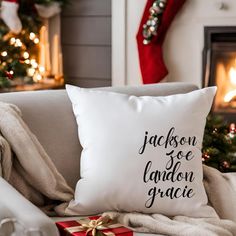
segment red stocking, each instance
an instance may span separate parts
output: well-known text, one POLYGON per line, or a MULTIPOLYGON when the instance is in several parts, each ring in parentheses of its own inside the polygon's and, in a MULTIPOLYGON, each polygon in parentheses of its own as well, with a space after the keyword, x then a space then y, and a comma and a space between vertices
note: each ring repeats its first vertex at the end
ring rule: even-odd
POLYGON ((182 6, 186 0, 168 0, 165 8, 160 18, 160 24, 156 32, 157 34, 152 38, 150 43, 146 45, 143 42, 144 39, 143 34, 143 26, 147 21, 150 15, 149 10, 152 6, 152 4, 157 0, 147 0, 147 2, 141 22, 137 35, 137 42, 139 55, 139 59, 142 76, 143 82, 145 84, 152 83, 156 83, 162 80, 168 73, 167 69, 164 62, 162 52, 162 47, 165 37, 166 33, 172 22, 175 16, 182 6))
POLYGON ((1 17, 2 19, 12 32, 17 34, 21 31, 22 27, 22 25, 18 15, 19 1, 20 0, 2 0, 1 7, 1 17))

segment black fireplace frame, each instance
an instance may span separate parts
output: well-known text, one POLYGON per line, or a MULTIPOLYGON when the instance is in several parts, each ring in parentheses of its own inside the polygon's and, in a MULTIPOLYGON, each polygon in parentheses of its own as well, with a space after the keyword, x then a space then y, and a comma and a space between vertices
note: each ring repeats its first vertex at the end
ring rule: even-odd
POLYGON ((213 43, 222 43, 224 42, 229 44, 232 43, 232 44, 236 44, 236 26, 205 26, 204 29, 204 46, 202 56, 202 87, 213 86, 215 81, 213 81, 213 77, 209 77, 212 73, 212 67, 211 63, 212 59, 212 47, 213 43))
MULTIPOLYGON (((218 46, 222 47, 223 46, 225 51, 231 50, 231 52, 234 47, 236 52, 236 26, 205 26, 204 29, 204 46, 202 54, 202 87, 214 86, 216 81, 215 80, 215 72, 214 63, 212 63, 214 58, 214 53, 212 53, 218 51, 218 46)), ((236 111, 235 113, 221 112, 213 112, 216 114, 222 115, 224 118, 230 122, 235 122, 235 117, 236 111)))

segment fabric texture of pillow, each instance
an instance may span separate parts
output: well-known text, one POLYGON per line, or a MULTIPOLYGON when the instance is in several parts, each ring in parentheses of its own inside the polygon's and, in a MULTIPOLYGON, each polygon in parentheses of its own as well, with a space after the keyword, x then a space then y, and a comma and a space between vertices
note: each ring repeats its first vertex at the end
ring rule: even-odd
POLYGON ((73 106, 73 110, 78 124, 79 139, 83 148, 81 156, 81 177, 76 186, 75 196, 69 205, 69 211, 82 215, 91 215, 113 210, 118 211, 152 213, 158 213, 170 216, 182 215, 194 217, 217 217, 213 208, 207 205, 208 199, 203 184, 203 173, 201 157, 201 149, 206 118, 211 106, 217 87, 210 87, 184 94, 156 97, 145 96, 141 97, 132 96, 111 92, 80 88, 67 84, 66 89, 73 106))

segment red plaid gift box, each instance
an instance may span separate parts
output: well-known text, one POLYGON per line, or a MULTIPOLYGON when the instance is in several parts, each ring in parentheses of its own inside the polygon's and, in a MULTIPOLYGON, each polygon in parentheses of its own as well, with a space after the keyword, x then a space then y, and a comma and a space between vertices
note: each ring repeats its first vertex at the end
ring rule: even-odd
POLYGON ((87 236, 85 235, 92 236, 103 236, 101 235, 108 236, 133 236, 133 232, 132 230, 127 228, 120 224, 112 222, 111 220, 107 221, 107 217, 105 223, 102 219, 101 216, 92 216, 94 217, 89 217, 76 220, 59 222, 56 222, 57 228, 59 229, 60 235, 61 236, 87 236))

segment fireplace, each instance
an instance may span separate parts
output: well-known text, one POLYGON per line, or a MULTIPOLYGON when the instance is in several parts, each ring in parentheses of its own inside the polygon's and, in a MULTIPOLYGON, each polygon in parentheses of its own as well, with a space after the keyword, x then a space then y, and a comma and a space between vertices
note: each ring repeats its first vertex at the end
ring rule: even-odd
POLYGON ((203 62, 203 87, 216 85, 218 89, 213 105, 212 112, 224 116, 226 120, 235 122, 236 116, 236 27, 221 27, 204 27, 204 39, 203 62))

